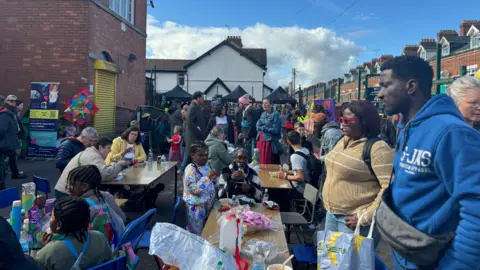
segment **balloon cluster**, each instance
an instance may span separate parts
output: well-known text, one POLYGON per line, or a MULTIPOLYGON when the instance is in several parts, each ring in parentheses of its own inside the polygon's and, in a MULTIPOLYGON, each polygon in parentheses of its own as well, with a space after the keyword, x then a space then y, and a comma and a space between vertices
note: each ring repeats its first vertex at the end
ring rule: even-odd
POLYGON ((65 100, 64 103, 67 108, 65 111, 65 117, 66 119, 75 123, 79 125, 82 125, 90 120, 92 116, 96 114, 99 110, 97 106, 92 101, 88 99, 91 95, 87 89, 82 89, 73 96, 65 100))

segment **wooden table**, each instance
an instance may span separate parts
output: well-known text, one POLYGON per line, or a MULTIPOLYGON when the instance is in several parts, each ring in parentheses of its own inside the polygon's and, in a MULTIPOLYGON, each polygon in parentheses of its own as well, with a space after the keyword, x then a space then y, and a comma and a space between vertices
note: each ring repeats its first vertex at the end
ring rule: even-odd
POLYGON ((258 173, 261 182, 261 186, 262 188, 273 189, 292 189, 292 185, 291 185, 290 181, 285 180, 270 176, 270 172, 278 172, 280 168, 278 164, 264 164, 259 166, 261 170, 258 173))
POLYGON ((155 187, 160 181, 165 183, 169 180, 174 179, 175 183, 174 190, 174 196, 173 200, 175 205, 177 194, 178 177, 177 176, 177 162, 165 162, 161 164, 155 162, 152 164, 139 167, 134 166, 128 168, 121 172, 121 174, 124 177, 120 180, 116 180, 106 181, 102 182, 102 185, 111 186, 122 186, 126 185, 131 186, 142 186, 146 189, 151 187, 155 187))
MULTIPOLYGON (((287 251, 287 252, 279 254, 273 261, 268 263, 267 266, 271 264, 282 263, 290 256, 285 234, 282 228, 275 232, 269 230, 265 231, 252 233, 248 233, 244 237, 243 248, 248 240, 253 239, 257 239, 276 244, 280 251, 287 251)), ((219 234, 220 227, 217 223, 217 219, 222 215, 218 211, 220 204, 217 202, 211 212, 202 233, 201 237, 202 237, 208 240, 209 237, 218 232, 219 234)), ((280 212, 266 209, 265 210, 262 204, 257 204, 250 209, 255 212, 264 213, 269 216, 272 216, 272 220, 277 221, 281 223, 281 219, 280 212)), ((251 259, 246 258, 249 264, 249 269, 252 269, 252 263, 251 259)), ((211 243, 218 247, 218 242, 216 243, 211 243)), ((290 262, 287 265, 293 268, 290 262)))
POLYGON ((116 197, 115 201, 116 205, 120 207, 121 207, 129 200, 127 199, 117 199, 116 197))

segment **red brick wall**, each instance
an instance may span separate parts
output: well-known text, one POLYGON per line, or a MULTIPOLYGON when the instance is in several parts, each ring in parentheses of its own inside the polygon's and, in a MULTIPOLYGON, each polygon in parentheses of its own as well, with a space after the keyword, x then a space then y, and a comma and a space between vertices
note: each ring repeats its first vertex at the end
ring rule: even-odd
MULTIPOLYGON (((461 53, 460 54, 442 58, 441 65, 441 71, 447 70, 452 76, 456 76, 460 74, 460 66, 467 66, 477 64, 480 68, 480 49, 475 49, 477 50, 472 50, 461 53)), ((434 73, 434 80, 436 77, 436 61, 431 61, 430 64, 432 66, 434 73)))
MULTIPOLYGON (((91 17, 89 46, 90 52, 98 56, 103 51, 108 52, 113 59, 114 63, 120 66, 123 70, 117 77, 117 107, 134 110, 137 106, 145 104, 145 84, 146 54, 146 37, 136 31, 127 24, 125 33, 121 29, 121 21, 95 4, 90 2, 90 19, 91 17), (128 57, 132 52, 138 60, 133 61, 129 61, 128 57)), ((146 18, 146 0, 137 0, 135 10, 135 23, 146 18)), ((93 82, 93 60, 89 60, 89 77, 93 82)), ((145 29, 145 21, 142 28, 145 29)))
POLYGON ((60 100, 62 101, 73 94, 81 88, 88 87, 87 59, 88 55, 88 1, 81 0, 63 1, 31 0, 13 1, 0 0, 0 93, 4 95, 15 94, 29 105, 30 82, 37 81, 43 81, 60 82, 60 100))

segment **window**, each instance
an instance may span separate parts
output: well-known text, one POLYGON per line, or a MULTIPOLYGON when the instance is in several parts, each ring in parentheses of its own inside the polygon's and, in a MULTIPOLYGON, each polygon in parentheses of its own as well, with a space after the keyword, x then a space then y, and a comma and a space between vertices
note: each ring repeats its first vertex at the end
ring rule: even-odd
POLYGON ((98 58, 99 60, 103 60, 109 62, 113 62, 111 56, 107 53, 109 52, 102 51, 98 58))
POLYGON ((425 60, 427 60, 426 52, 427 51, 423 50, 420 55, 421 58, 425 60))
POLYGON ((479 33, 475 33, 471 38, 471 46, 472 50, 474 48, 479 48, 480 46, 480 31, 479 33))
POLYGON ((446 56, 450 54, 450 48, 448 43, 444 44, 442 46, 442 56, 446 56))
POLYGON ((109 5, 112 10, 128 21, 133 24, 134 22, 134 1, 136 0, 110 0, 110 4, 109 5))
POLYGON ((184 86, 185 84, 185 79, 184 74, 178 74, 177 77, 177 84, 180 86, 184 86))

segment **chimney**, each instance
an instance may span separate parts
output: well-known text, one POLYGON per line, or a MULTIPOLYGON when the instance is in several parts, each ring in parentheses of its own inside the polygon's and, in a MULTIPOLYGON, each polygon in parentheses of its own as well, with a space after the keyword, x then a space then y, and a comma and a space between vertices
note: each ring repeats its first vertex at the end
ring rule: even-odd
POLYGON ((241 36, 227 36, 227 40, 231 42, 241 48, 243 48, 243 46, 241 36))
POLYGON ((461 24, 460 25, 460 36, 466 36, 466 35, 473 24, 474 25, 480 26, 480 20, 463 20, 461 24))
POLYGON ((417 50, 418 52, 419 46, 417 45, 405 45, 403 49, 403 54, 406 55, 417 55, 417 50))
POLYGON ((380 62, 384 62, 385 61, 393 58, 393 55, 382 55, 380 58, 380 62))
POLYGON ((440 30, 437 34, 437 42, 441 42, 439 41, 443 38, 441 37, 446 37, 448 39, 449 37, 458 36, 458 33, 454 30, 440 30))

